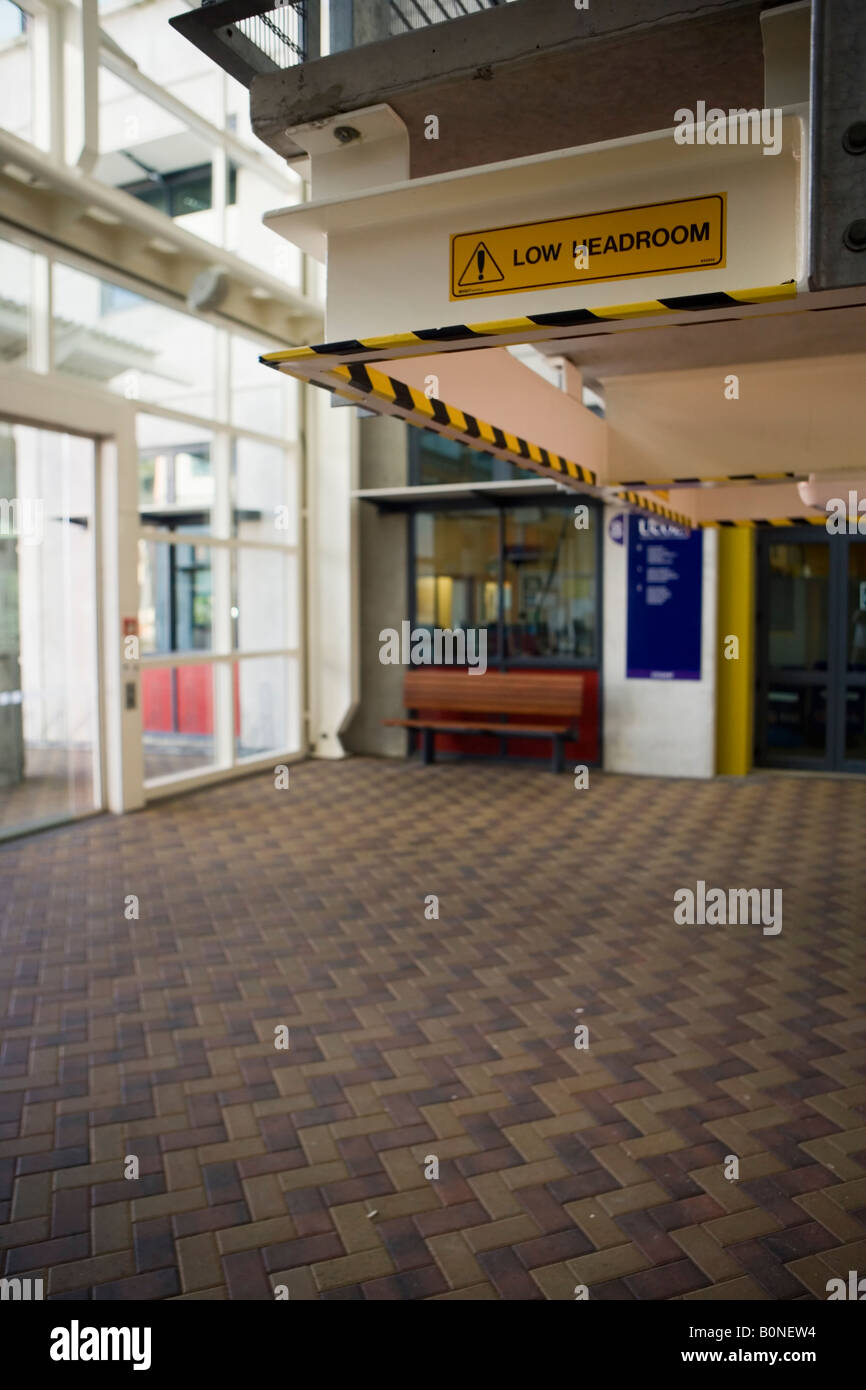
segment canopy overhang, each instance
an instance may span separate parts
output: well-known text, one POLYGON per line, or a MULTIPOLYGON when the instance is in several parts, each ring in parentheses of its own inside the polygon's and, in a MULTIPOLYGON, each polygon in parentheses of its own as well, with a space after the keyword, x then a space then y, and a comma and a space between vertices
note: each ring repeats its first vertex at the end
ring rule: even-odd
MULTIPOLYGON (((825 521, 825 513, 804 501, 795 483, 821 473, 845 474, 862 466, 853 443, 863 437, 862 381, 866 364, 866 289, 809 292, 807 106, 778 111, 778 148, 740 139, 737 113, 711 138, 709 126, 696 126, 688 143, 669 130, 441 175, 363 187, 266 216, 269 227, 328 263, 328 343, 266 355, 261 361, 366 408, 451 437, 553 482, 688 526, 825 521), (778 320, 793 326, 840 307, 862 315, 863 325, 837 354, 825 343, 809 358, 809 333, 796 332, 799 357, 694 367, 694 343, 708 340, 721 323, 778 320), (581 391, 581 351, 613 335, 627 334, 638 369, 591 379, 604 399, 604 419, 585 407, 581 391), (572 363, 572 381, 563 391, 505 351, 519 343, 545 348, 572 363), (665 371, 653 369, 658 330, 684 330, 672 351, 667 334, 665 371), (428 328, 403 330, 408 315, 428 328)), ((370 108, 353 122, 370 138, 369 158, 394 123, 387 108, 370 108)))
MULTIPOLYGON (((767 522, 780 525, 826 520, 826 512, 804 502, 795 485, 813 475, 863 471, 857 443, 866 429, 865 358, 857 354, 714 369, 634 375, 604 382, 608 418, 602 420, 576 397, 555 387, 503 350, 504 340, 523 341, 518 324, 466 327, 464 337, 434 337, 432 331, 280 351, 261 358, 267 365, 321 386, 358 405, 443 434, 560 485, 688 526, 767 522), (745 388, 738 400, 726 395, 724 381, 742 376, 745 388)), ((802 295, 795 300, 803 313, 824 296, 802 295)), ((791 303, 787 286, 764 303, 791 303)))

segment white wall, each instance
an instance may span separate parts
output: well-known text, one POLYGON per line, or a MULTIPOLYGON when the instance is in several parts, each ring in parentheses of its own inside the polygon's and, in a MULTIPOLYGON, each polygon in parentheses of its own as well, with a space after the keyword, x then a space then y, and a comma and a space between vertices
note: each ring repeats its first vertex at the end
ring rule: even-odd
POLYGON ((603 696, 604 720, 604 766, 606 771, 666 776, 709 777, 715 774, 715 695, 717 652, 717 531, 708 529, 703 532, 702 680, 668 681, 626 678, 627 584, 627 539, 621 546, 610 539, 607 524, 620 508, 605 507, 603 618, 604 646, 603 696))

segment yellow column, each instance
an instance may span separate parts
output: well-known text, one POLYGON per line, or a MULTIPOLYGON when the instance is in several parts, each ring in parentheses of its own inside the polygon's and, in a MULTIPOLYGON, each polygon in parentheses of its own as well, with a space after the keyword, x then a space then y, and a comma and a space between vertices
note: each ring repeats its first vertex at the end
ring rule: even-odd
POLYGON ((753 528, 721 527, 718 534, 718 640, 719 644, 717 686, 716 755, 717 773, 730 775, 745 775, 752 767, 754 715, 755 627, 755 563, 756 537, 753 528), (737 658, 727 657, 725 653, 735 650, 731 637, 737 638, 737 658))

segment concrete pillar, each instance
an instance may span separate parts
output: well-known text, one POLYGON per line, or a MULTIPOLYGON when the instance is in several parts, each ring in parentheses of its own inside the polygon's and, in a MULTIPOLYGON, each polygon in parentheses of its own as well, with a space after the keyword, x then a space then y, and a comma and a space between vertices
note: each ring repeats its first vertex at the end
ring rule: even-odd
MULTIPOLYGON (((410 617, 410 598, 407 587, 410 518, 403 512, 382 510, 367 502, 360 505, 360 578, 359 593, 360 703, 343 742, 350 752, 379 756, 406 757, 407 737, 403 729, 383 726, 384 717, 405 718, 403 702, 404 667, 380 663, 380 631, 386 628, 400 629, 400 623, 410 617)), ((360 421, 361 487, 406 487, 409 427, 393 418, 381 416, 360 421)))

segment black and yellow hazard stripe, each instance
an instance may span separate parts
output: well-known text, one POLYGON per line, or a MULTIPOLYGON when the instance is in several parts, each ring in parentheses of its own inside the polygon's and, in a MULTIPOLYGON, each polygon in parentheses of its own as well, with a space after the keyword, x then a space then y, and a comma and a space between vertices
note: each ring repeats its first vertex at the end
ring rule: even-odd
MULTIPOLYGON (((601 485, 593 470, 491 424, 438 398, 430 396, 370 365, 358 362, 328 365, 319 361, 313 382, 350 400, 370 406, 381 406, 412 424, 446 434, 475 449, 493 454, 539 476, 550 478, 578 492, 588 492, 688 528, 793 526, 805 523, 824 524, 825 516, 758 520, 693 522, 689 517, 660 501, 657 495, 616 484, 601 485)), ((795 475, 777 473, 764 475, 768 479, 784 481, 795 475)), ((754 475, 731 475, 728 481, 741 482, 754 475)))
POLYGON ((755 482, 789 482, 803 477, 803 473, 774 471, 765 473, 733 474, 635 480, 624 481, 619 485, 627 489, 682 487, 697 487, 706 483, 721 484, 739 484, 755 482))
POLYGON ((797 517, 706 521, 699 523, 704 528, 750 528, 780 528, 795 527, 805 525, 826 525, 827 514, 808 514, 797 517))
POLYGON ((333 358, 342 363, 364 360, 386 360, 393 356, 430 352, 445 346, 488 346, 497 339, 517 337, 521 340, 530 341, 555 337, 566 331, 645 317, 724 310, 734 307, 750 307, 797 298, 796 284, 792 282, 746 290, 671 297, 603 308, 565 310, 489 322, 455 325, 359 339, 347 339, 314 346, 286 349, 263 355, 260 361, 275 367, 291 363, 298 364, 318 358, 333 358))
POLYGON ((630 490, 613 487, 608 489, 614 497, 629 504, 691 528, 694 524, 686 517, 665 506, 653 497, 630 490))
MULTIPOLYGON (((366 404, 379 403, 408 422, 447 434, 476 449, 493 454, 539 476, 551 478, 576 491, 590 491, 598 495, 610 492, 601 486, 593 470, 482 420, 471 414, 423 392, 370 366, 358 362, 336 366, 323 373, 321 382, 339 394, 366 404)), ((652 497, 636 492, 614 494, 630 506, 687 527, 691 526, 689 519, 652 497)))
MULTIPOLYGON (((567 310, 491 322, 451 326, 287 349, 262 355, 261 362, 359 403, 376 404, 412 423, 447 434, 476 449, 491 453, 528 471, 555 480, 577 491, 585 490, 690 528, 697 524, 644 490, 710 483, 791 482, 798 474, 779 472, 723 475, 709 479, 693 477, 633 480, 623 484, 601 485, 592 470, 499 428, 374 368, 373 362, 443 350, 495 345, 509 341, 535 341, 563 335, 569 331, 638 318, 713 311, 767 304, 797 298, 795 282, 777 285, 734 292, 679 296, 607 308, 567 310)), ((699 522, 700 527, 783 527, 825 523, 824 515, 800 517, 699 522)))

